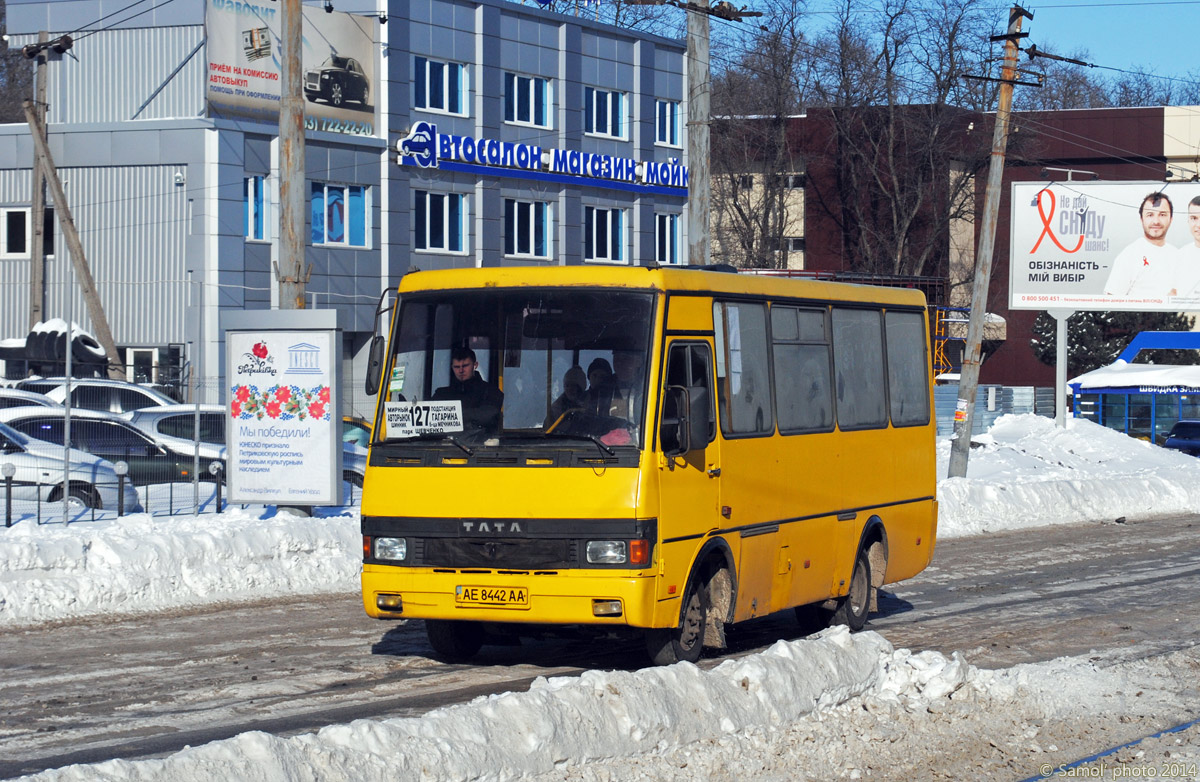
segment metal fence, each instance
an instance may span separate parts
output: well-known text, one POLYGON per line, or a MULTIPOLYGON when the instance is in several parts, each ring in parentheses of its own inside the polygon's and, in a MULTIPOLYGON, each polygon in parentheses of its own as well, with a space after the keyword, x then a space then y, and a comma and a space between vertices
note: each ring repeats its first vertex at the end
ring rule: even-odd
MULTIPOLYGON (((975 407, 972 422, 972 435, 984 433, 1001 415, 1031 413, 1053 418, 1055 414, 1054 388, 1049 387, 981 385, 977 389, 975 407)), ((934 392, 938 436, 950 436, 954 430, 954 414, 956 409, 959 389, 958 384, 936 385, 934 392)))

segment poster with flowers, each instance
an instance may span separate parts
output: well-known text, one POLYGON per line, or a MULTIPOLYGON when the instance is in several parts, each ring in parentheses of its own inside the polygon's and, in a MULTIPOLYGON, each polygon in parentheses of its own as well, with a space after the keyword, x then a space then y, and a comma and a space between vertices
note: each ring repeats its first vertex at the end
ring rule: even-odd
POLYGON ((230 461, 230 502, 309 505, 339 504, 341 499, 340 420, 335 403, 336 331, 231 331, 226 332, 229 421, 227 427, 230 461))

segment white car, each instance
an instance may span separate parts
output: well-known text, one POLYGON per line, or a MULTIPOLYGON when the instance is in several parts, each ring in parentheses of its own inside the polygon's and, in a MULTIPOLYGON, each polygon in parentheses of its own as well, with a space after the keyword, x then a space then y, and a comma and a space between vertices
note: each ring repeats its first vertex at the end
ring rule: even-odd
MULTIPOLYGON (((29 437, 0 422, 0 498, 4 497, 6 483, 3 479, 4 466, 11 464, 15 469, 12 486, 12 500, 48 503, 62 502, 63 494, 63 447, 29 437)), ((120 479, 111 462, 78 450, 71 450, 69 455, 71 466, 69 475, 70 487, 68 503, 74 509, 94 508, 101 510, 115 510, 118 505, 118 481, 124 480, 124 513, 141 512, 138 492, 128 478, 120 479)))
POLYGON ((0 408, 31 406, 47 406, 56 407, 60 405, 41 393, 13 388, 0 388, 0 408))
MULTIPOLYGON (((73 408, 101 411, 121 415, 127 418, 132 411, 148 407, 173 405, 177 402, 156 389, 133 383, 103 378, 71 379, 71 404, 73 408)), ((65 404, 66 394, 65 378, 22 381, 20 387, 29 390, 41 390, 50 399, 60 405, 65 404), (55 386, 47 388, 49 382, 57 382, 55 386)))

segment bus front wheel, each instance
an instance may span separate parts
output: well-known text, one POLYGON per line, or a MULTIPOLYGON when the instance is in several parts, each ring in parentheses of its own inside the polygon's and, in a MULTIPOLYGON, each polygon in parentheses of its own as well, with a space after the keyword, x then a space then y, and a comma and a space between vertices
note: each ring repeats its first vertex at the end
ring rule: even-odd
POLYGON ((668 665, 683 661, 694 663, 698 661, 703 650, 705 626, 707 619, 708 602, 706 585, 695 581, 685 596, 679 624, 675 628, 663 629, 651 629, 646 632, 646 644, 648 653, 655 665, 668 665))
POLYGON ((872 578, 869 558, 866 550, 860 550, 857 555, 851 577, 850 587, 846 596, 840 598, 831 618, 830 625, 845 625, 852 631, 856 632, 862 629, 866 622, 871 603, 872 578))
POLYGON ((465 662, 472 658, 480 649, 483 643, 483 626, 477 623, 445 620, 426 620, 426 631, 429 642, 436 654, 444 661, 454 663, 465 662))

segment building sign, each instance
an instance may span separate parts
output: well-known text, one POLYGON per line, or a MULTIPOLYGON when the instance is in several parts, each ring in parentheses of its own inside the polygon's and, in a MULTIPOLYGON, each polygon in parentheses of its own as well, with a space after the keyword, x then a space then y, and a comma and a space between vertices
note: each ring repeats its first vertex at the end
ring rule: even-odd
MULTIPOLYGON (((378 119, 375 100, 380 83, 376 71, 375 41, 379 40, 379 19, 340 12, 326 13, 319 7, 303 6, 302 85, 306 129, 366 136, 377 135, 378 119)), ((208 0, 206 11, 208 65, 207 98, 210 117, 248 119, 277 124, 279 118, 283 53, 280 42, 282 21, 278 2, 238 0, 208 0)))
POLYGON ((340 431, 341 417, 338 413, 335 330, 292 331, 253 329, 226 331, 227 377, 229 381, 227 440, 231 502, 304 505, 341 504, 340 431))
POLYGON ((1012 184, 1009 299, 1010 309, 1064 309, 1075 310, 1172 311, 1200 309, 1200 184, 1151 182, 1067 182, 1048 183, 1020 182, 1012 184))
POLYGON ((688 169, 675 158, 666 162, 642 161, 620 157, 464 136, 438 133, 436 124, 422 121, 411 126, 409 134, 396 142, 398 164, 494 176, 504 176, 569 184, 603 187, 634 192, 687 197, 688 169))

